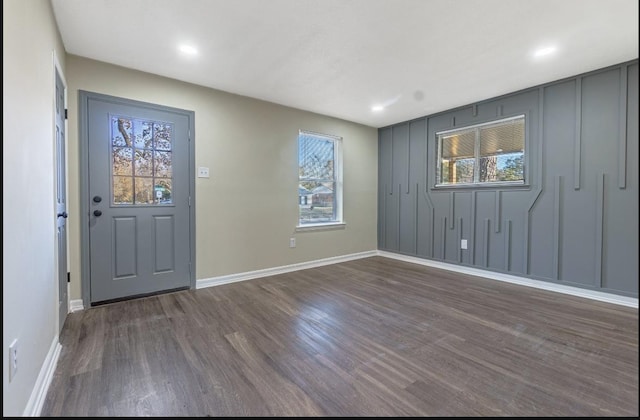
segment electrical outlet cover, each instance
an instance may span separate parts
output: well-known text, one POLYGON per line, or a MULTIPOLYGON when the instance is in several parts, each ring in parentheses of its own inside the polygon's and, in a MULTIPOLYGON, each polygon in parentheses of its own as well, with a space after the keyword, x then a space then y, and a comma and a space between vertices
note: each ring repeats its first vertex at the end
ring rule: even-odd
POLYGON ((16 375, 18 371, 18 340, 14 339, 9 348, 9 379, 11 382, 16 375))

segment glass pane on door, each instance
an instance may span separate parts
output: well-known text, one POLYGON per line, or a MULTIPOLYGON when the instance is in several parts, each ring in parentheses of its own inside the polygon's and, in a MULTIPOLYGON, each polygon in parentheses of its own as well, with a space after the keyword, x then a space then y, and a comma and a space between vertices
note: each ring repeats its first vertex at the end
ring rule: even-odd
POLYGON ((169 123, 132 118, 127 116, 111 116, 111 168, 112 184, 111 203, 116 206, 125 205, 162 205, 173 204, 172 197, 172 159, 173 125, 169 123))

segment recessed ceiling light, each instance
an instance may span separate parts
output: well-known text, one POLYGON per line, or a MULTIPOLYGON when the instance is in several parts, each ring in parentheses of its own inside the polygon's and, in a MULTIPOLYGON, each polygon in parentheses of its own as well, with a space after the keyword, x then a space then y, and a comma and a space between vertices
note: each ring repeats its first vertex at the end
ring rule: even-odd
POLYGON ((383 110, 384 108, 384 106, 380 105, 375 105, 377 106, 372 106, 371 110, 374 112, 379 112, 383 110))
POLYGON ((179 50, 184 53, 190 55, 195 55, 199 52, 198 51, 195 47, 188 45, 184 44, 179 46, 179 50))
POLYGON ((540 57, 549 55, 555 52, 557 48, 554 46, 547 46, 549 47, 544 47, 536 50, 533 55, 535 56, 533 57, 540 57))

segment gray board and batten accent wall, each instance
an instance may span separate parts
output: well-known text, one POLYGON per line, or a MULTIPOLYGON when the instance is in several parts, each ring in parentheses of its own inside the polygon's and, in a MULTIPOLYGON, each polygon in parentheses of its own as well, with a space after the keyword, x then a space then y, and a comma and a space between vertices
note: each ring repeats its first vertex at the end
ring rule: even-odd
POLYGON ((379 202, 378 243, 381 250, 628 296, 638 297, 638 155, 638 60, 629 62, 421 118, 379 129, 379 202), (525 185, 497 185, 436 187, 436 132, 495 120, 517 115, 526 115, 524 169, 525 185), (468 249, 461 249, 461 238, 468 241, 468 249))

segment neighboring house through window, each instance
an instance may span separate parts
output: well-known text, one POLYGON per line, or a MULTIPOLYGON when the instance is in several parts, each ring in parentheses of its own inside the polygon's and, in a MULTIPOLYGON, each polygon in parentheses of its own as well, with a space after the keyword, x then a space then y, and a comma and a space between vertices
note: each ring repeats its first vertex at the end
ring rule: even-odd
POLYGON ((436 133, 438 148, 437 175, 436 186, 489 184, 498 182, 503 183, 524 184, 525 132, 525 115, 521 115, 486 123, 449 130, 436 133))
POLYGON ((299 178, 298 183, 299 227, 310 226, 342 224, 342 181, 341 138, 334 136, 303 131, 299 131, 298 140, 298 166, 299 178))

